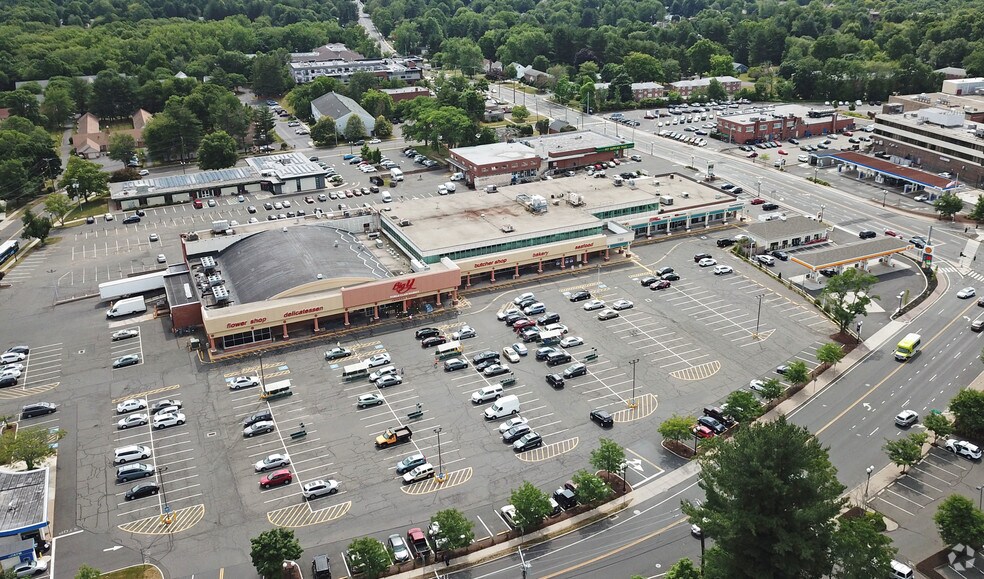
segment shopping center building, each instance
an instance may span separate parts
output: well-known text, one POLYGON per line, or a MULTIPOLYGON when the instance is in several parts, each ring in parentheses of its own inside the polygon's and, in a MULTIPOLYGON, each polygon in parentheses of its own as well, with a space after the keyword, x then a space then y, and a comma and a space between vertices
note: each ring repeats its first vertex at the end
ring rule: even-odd
POLYGON ((436 198, 406 199, 386 208, 392 211, 363 210, 344 216, 311 216, 286 222, 263 222, 239 227, 234 235, 201 234, 184 239, 183 246, 190 271, 185 281, 176 280, 167 287, 169 302, 186 300, 190 291, 200 304, 200 320, 188 320, 186 307, 179 327, 203 325, 211 350, 230 350, 272 340, 375 322, 383 317, 409 315, 445 307, 456 300, 459 288, 585 267, 628 258, 633 240, 705 228, 741 219, 744 203, 716 189, 674 174, 628 181, 619 187, 611 180, 582 176, 504 187, 493 193, 468 192, 436 198))

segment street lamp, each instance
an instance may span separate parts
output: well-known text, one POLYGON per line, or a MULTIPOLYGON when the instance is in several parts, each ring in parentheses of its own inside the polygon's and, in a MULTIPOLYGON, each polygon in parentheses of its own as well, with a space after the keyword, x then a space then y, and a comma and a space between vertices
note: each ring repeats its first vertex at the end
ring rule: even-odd
POLYGON ((629 361, 629 363, 632 367, 632 392, 631 401, 628 406, 632 408, 636 408, 637 406, 635 397, 636 381, 636 366, 638 362, 639 364, 640 359, 634 359, 629 361))
POLYGON ((899 303, 898 310, 898 314, 901 315, 901 311, 903 306, 904 292, 903 292, 898 295, 899 303))
POLYGON ((868 494, 871 475, 874 470, 874 466, 868 466, 865 471, 867 476, 866 481, 865 489, 863 499, 863 507, 867 510, 868 498, 868 494))
POLYGON ((446 478, 445 474, 443 470, 443 465, 441 449, 440 436, 442 429, 441 427, 438 427, 433 430, 437 435, 438 454, 439 462, 439 467, 437 476, 435 477, 439 482, 443 482, 446 478))
POLYGON ((166 491, 162 474, 168 470, 168 466, 161 466, 157 468, 158 479, 164 506, 164 512, 163 517, 166 524, 170 524, 170 515, 171 511, 166 498, 166 491))
POLYGON ((820 209, 818 221, 819 220, 822 224, 824 211, 825 209, 825 205, 821 204, 820 209))
POLYGON ((757 197, 761 198, 761 189, 762 183, 761 179, 760 179, 756 181, 757 191, 757 197))
POLYGON ((857 335, 857 342, 861 344, 861 332, 863 324, 863 321, 858 321, 856 325, 857 335))
POLYGON ((982 502, 984 502, 984 486, 977 486, 976 488, 979 492, 980 493, 979 500, 979 504, 978 509, 981 510, 982 506, 982 502))
POLYGON ((73 180, 72 185, 77 201, 79 210, 81 211, 81 200, 78 192, 79 184, 77 180, 73 180))
POLYGON ((883 194, 883 201, 882 206, 885 207, 886 205, 887 194, 887 190, 882 190, 883 194))
POLYGON ((260 387, 262 389, 265 383, 263 364, 262 359, 263 353, 259 352, 258 356, 259 360, 260 387))

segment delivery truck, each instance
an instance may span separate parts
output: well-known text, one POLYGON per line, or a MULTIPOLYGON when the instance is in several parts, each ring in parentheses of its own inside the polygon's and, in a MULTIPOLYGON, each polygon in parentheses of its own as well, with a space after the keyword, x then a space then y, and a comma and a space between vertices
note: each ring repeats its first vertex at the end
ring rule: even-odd
POLYGON ((106 313, 107 318, 115 318, 136 313, 144 313, 147 309, 143 296, 136 296, 134 297, 122 299, 116 302, 106 313))
POLYGON ((106 282, 99 284, 100 297, 102 301, 111 301, 120 298, 134 296, 148 292, 164 289, 164 276, 167 271, 160 271, 106 282))

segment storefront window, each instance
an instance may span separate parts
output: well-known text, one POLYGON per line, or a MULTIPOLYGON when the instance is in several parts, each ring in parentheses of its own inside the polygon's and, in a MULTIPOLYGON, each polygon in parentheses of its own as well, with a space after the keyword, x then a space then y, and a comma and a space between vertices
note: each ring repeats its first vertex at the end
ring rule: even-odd
POLYGON ((272 337, 272 332, 271 328, 263 328, 261 329, 234 334, 222 337, 223 343, 223 348, 226 349, 263 341, 270 341, 272 337))

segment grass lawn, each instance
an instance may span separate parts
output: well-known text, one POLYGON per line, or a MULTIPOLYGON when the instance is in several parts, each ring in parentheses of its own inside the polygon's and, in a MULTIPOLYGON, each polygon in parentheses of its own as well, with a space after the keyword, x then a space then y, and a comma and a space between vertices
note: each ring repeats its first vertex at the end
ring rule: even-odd
POLYGON ((163 579, 162 575, 155 567, 147 565, 140 565, 102 574, 99 579, 163 579))

